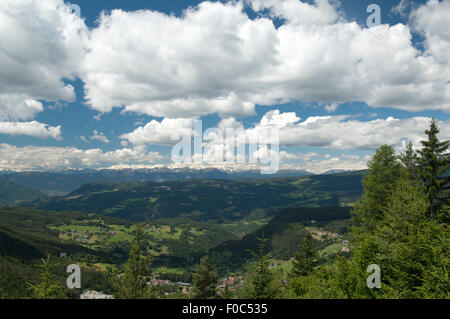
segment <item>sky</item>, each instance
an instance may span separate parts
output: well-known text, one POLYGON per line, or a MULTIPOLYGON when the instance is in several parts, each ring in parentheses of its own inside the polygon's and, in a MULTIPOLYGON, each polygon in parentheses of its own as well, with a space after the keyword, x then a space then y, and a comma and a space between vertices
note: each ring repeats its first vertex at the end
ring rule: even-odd
MULTIPOLYGON (((240 134, 260 136, 266 128, 276 128, 279 133, 280 164, 282 168, 305 169, 317 173, 332 169, 363 169, 377 148, 383 144, 390 144, 400 153, 410 140, 417 149, 432 116, 439 121, 442 139, 450 139, 450 1, 324 0, 308 1, 290 0, 201 1, 87 0, 1 0, 0 5, 0 170, 24 171, 99 168, 149 167, 157 165, 173 165, 172 150, 178 142, 171 134, 181 129, 192 133, 194 120, 201 120, 203 129, 216 129, 204 135, 203 161, 206 166, 224 166, 213 159, 227 151, 218 136, 228 128, 240 129, 240 134), (380 24, 368 25, 366 20, 375 12, 366 10, 370 4, 376 4, 380 10, 380 24)), ((240 164, 227 162, 225 166, 248 167, 240 164)))

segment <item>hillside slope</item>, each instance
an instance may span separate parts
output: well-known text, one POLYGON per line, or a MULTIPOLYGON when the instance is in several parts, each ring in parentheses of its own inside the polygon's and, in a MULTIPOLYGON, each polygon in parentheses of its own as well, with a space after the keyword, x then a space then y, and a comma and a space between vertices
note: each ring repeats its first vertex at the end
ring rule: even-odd
POLYGON ((27 187, 15 184, 0 178, 0 205, 9 205, 16 204, 22 201, 32 201, 43 195, 40 192, 27 187))
MULTIPOLYGON (((114 218, 79 212, 57 212, 8 207, 0 207, 0 256, 8 256, 23 260, 32 260, 43 257, 49 251, 53 256, 63 252, 70 254, 75 259, 82 261, 89 260, 93 262, 119 265, 127 259, 130 247, 135 235, 135 224, 131 222, 114 218)), ((216 225, 183 219, 160 219, 144 224, 143 248, 153 257, 153 264, 157 266, 172 266, 189 265, 197 261, 209 249, 223 242, 236 238, 232 233, 216 225)))
MULTIPOLYGON (((281 211, 274 216, 270 222, 257 230, 245 236, 240 240, 231 240, 218 245, 210 251, 213 256, 220 264, 239 265, 252 257, 250 251, 256 251, 258 247, 258 242, 259 238, 264 238, 268 240, 266 248, 267 252, 272 252, 277 258, 288 258, 292 257, 305 233, 305 225, 323 226, 331 222, 350 220, 350 207, 299 207, 297 208, 288 208, 281 211)), ((316 246, 320 246, 320 242, 316 242, 316 246)))
POLYGON ((59 224, 68 222, 73 219, 78 219, 82 220, 86 214, 78 213, 65 213, 49 212, 11 207, 0 207, 0 255, 13 257, 23 260, 31 260, 43 257, 48 252, 54 255, 64 252, 74 255, 80 254, 101 260, 110 260, 106 254, 99 253, 70 241, 63 240, 58 237, 58 233, 47 227, 52 224, 59 224))

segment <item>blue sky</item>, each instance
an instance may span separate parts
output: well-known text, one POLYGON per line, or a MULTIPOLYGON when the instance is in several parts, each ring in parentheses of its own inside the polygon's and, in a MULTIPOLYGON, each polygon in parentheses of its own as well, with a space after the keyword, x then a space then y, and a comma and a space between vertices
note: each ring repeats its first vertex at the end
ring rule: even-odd
MULTIPOLYGON (((172 163, 169 157, 172 146, 149 137, 149 141, 125 139, 122 135, 134 132, 153 120, 161 122, 166 118, 201 118, 204 128, 215 127, 224 119, 232 118, 246 129, 251 129, 258 125, 266 114, 276 122, 282 120, 277 114, 290 113, 290 118, 297 117, 282 128, 288 142, 281 141, 281 150, 296 155, 286 159, 286 167, 295 167, 319 171, 333 168, 350 169, 363 167, 368 155, 372 154, 383 137, 390 138, 397 150, 401 150, 402 140, 411 140, 418 146, 418 135, 427 121, 422 118, 434 117, 443 123, 443 137, 448 136, 449 106, 449 75, 448 52, 436 49, 449 45, 447 36, 432 24, 440 23, 439 16, 449 9, 448 1, 362 1, 341 0, 338 7, 335 1, 309 1, 285 0, 291 3, 297 2, 300 18, 295 17, 296 10, 287 12, 282 0, 276 1, 277 5, 270 5, 263 1, 245 2, 242 6, 242 16, 224 11, 233 4, 225 1, 222 7, 196 7, 202 1, 146 1, 142 0, 116 1, 99 0, 95 1, 73 0, 81 9, 81 18, 75 25, 88 37, 97 32, 98 38, 89 42, 83 42, 83 55, 76 55, 80 61, 70 61, 72 80, 61 71, 60 81, 74 90, 74 102, 69 98, 58 99, 38 93, 29 86, 6 88, 0 92, 0 143, 9 153, 13 149, 19 153, 16 157, 9 156, 0 161, 0 169, 50 169, 100 167, 131 164, 152 165, 156 163, 172 163), (208 76, 218 83, 193 84, 189 74, 182 73, 193 68, 202 77, 205 72, 201 63, 178 67, 181 78, 187 77, 186 82, 173 84, 163 77, 158 80, 157 75, 141 73, 135 64, 151 62, 152 54, 144 61, 148 42, 155 48, 168 48, 169 52, 178 48, 176 34, 171 42, 171 28, 180 20, 190 28, 183 10, 192 6, 193 15, 199 16, 204 13, 205 25, 205 31, 213 22, 208 15, 214 8, 214 15, 229 14, 230 18, 245 19, 251 23, 263 18, 273 22, 274 30, 260 29, 274 34, 287 26, 295 30, 304 30, 305 45, 301 46, 303 38, 295 38, 300 58, 295 57, 295 50, 284 52, 284 56, 291 56, 293 65, 299 65, 298 71, 288 75, 290 68, 275 69, 276 78, 270 86, 258 82, 260 78, 239 73, 241 69, 231 72, 241 78, 223 80, 214 73, 208 76), (44 148, 55 147, 63 153, 66 147, 82 151, 97 149, 105 153, 122 149, 145 148, 145 152, 158 152, 163 158, 156 161, 136 160, 132 158, 119 158, 116 162, 90 158, 81 164, 75 159, 52 159, 50 166, 38 155, 44 148), (411 36, 411 44, 397 45, 386 40, 386 54, 380 54, 378 62, 376 54, 365 53, 356 46, 364 44, 367 14, 366 9, 370 3, 377 3, 381 9, 381 23, 385 28, 375 36, 387 38, 411 36), (162 111, 153 106, 154 99, 170 108, 176 99, 181 99, 182 103, 197 103, 198 99, 206 99, 207 103, 218 97, 217 92, 223 92, 224 96, 237 95, 238 103, 252 103, 254 112, 226 111, 221 105, 217 112, 193 106, 198 113, 192 115, 182 107, 180 112, 162 111), (43 109, 30 116, 12 116, 7 98, 2 99, 1 93, 8 97, 23 93, 28 98, 42 103, 43 109), (136 42, 132 34, 145 34, 146 19, 158 19, 149 15, 132 15, 137 10, 156 11, 173 16, 161 26, 165 38, 148 36, 136 42), (56 138, 9 129, 8 123, 24 123, 33 121, 41 123, 49 127, 60 127, 60 134, 56 138), (363 62, 347 61, 346 55, 337 58, 335 52, 345 49, 346 44, 334 40, 327 30, 342 30, 349 32, 356 55, 360 55, 363 62), (309 50, 310 40, 309 35, 313 33, 331 44, 319 53, 309 50), (315 59, 307 54, 318 54, 322 57, 316 61, 332 60, 315 74, 315 68, 304 65, 302 60, 315 59), (310 126, 306 128, 300 125, 304 120, 320 117, 332 118, 323 121, 323 128, 310 126), (311 9, 318 16, 312 19, 313 27, 302 25, 301 13, 311 9), (361 88, 370 94, 380 88, 380 92, 365 100, 364 95, 354 91, 360 90, 359 83, 343 84, 347 81, 354 82, 367 81, 361 88), (101 29, 108 23, 98 20, 102 11, 116 28, 109 33, 101 29), (103 61, 103 53, 111 66, 111 72, 96 67, 95 63, 103 61), (315 129, 322 134, 328 129, 330 137, 322 136, 320 141, 312 141, 315 129), (390 117, 396 119, 396 123, 366 124, 376 120, 384 121, 390 117), (361 28, 353 33, 346 29, 353 20, 361 28), (355 69, 356 77, 349 75, 341 80, 339 74, 343 69, 345 73, 355 69), (354 121, 349 127, 355 127, 353 140, 348 137, 354 131, 345 129, 345 121, 354 121), (393 27, 398 24, 409 27, 408 32, 398 31, 393 27), (127 19, 136 19, 136 24, 132 23, 128 27, 120 24, 127 19), (429 81, 425 87, 432 91, 423 93, 420 80, 429 81), (113 9, 122 9, 122 15, 114 17, 110 16, 113 9), (124 107, 138 102, 133 111, 124 112, 124 107), (124 63, 123 59, 114 60, 128 53, 132 60, 124 63), (114 35, 124 45, 123 50, 116 47, 114 35), (153 94, 132 95, 144 88, 153 94), (382 76, 375 81, 378 72, 387 74, 385 84, 382 76), (398 76, 397 72, 411 73, 411 78, 398 76), (373 70, 369 63, 380 63, 379 70, 373 70), (256 84, 241 87, 242 79, 256 84), (396 95, 395 85, 406 90, 396 95), (253 7, 254 3, 262 4, 263 9, 258 10, 253 7), (408 56, 413 49, 419 50, 416 55, 408 56), (305 154, 313 154, 314 164, 309 156, 301 157, 305 154), (98 94, 103 100, 93 98, 92 94, 98 94), (298 142, 289 137, 298 134, 298 142), (132 48, 126 49, 127 37, 132 48), (123 81, 124 86, 108 87, 115 85, 123 81), (17 160, 17 156, 24 156, 27 160, 17 160), (293 83, 299 83, 298 93, 293 83), (30 147, 37 147, 35 155, 30 147), (389 133, 390 128, 396 129, 395 133, 389 133), (332 15, 339 11, 338 19, 332 15), (370 140, 366 143, 358 142, 365 139, 370 140), (392 65, 386 61, 392 57, 392 65), (190 92, 183 96, 182 90, 190 92), (106 137, 97 139, 93 135, 106 137), (434 70, 431 76, 427 70, 434 70), (5 115, 1 118, 2 107, 5 115), (328 13, 327 8, 335 8, 328 13), (377 134, 384 135, 372 139, 377 134), (125 92, 127 87, 132 93, 125 92), (2 129, 2 120, 6 128, 2 129), (400 10, 393 10, 397 5, 400 10), (83 60, 86 55, 90 60, 83 60), (417 100, 412 95, 418 94, 417 100), (345 61, 340 65, 342 57, 345 61), (345 159, 354 156, 352 160, 345 159)), ((173 53, 189 61, 194 54, 217 60, 218 64, 230 62, 229 56, 223 57, 207 44, 196 53, 173 53)), ((12 57, 17 62, 25 46, 11 53, 4 46, 0 48, 5 54, 0 56, 0 65, 4 56, 12 57)), ((260 73, 261 78, 270 77, 270 72, 257 71, 266 66, 262 57, 261 67, 248 62, 250 72, 260 73)), ((46 19, 45 10, 63 2, 58 0, 47 0, 47 7, 42 6, 42 13, 36 13, 36 19, 46 19)), ((260 39, 253 40, 251 36, 243 50, 250 46, 266 49, 270 45, 260 39)), ((155 73, 170 67, 172 61, 159 57, 154 63, 162 66, 155 73)), ((40 56, 38 50, 34 56, 28 56, 34 65, 48 57, 48 52, 40 56)), ((40 35, 48 29, 35 30, 27 24, 22 31, 40 35)), ((4 14, 12 14, 7 1, 0 9, 4 14)), ((250 48, 252 59, 258 60, 258 52, 250 48)), ((157 125, 148 129, 147 136, 161 127, 157 125)), ((226 48, 224 39, 211 38, 211 44, 217 39, 226 48)), ((46 61, 40 69, 44 69, 54 61, 46 61)), ((71 43, 63 49, 72 52, 73 47, 71 43)), ((26 24, 16 17, 16 26, 26 24)), ((240 55, 236 53, 236 65, 240 64, 240 55)), ((198 41, 194 28, 192 41, 198 41)), ((65 11, 60 19, 69 19, 65 11)), ((9 77, 6 72, 2 77, 0 72, 0 79, 9 77)), ((62 28, 55 25, 55 33, 62 28)), ((234 63, 230 63, 229 70, 234 68, 234 63)), ((24 6, 23 10, 32 10, 24 6)), ((254 28, 261 27, 255 23, 254 28)))

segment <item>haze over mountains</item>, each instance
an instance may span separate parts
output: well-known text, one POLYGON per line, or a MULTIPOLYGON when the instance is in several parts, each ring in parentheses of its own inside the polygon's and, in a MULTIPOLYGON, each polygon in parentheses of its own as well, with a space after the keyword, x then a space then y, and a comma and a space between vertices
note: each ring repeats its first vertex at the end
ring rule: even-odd
POLYGON ((1 178, 0 179, 0 206, 7 205, 17 204, 21 201, 31 201, 36 199, 43 194, 35 190, 22 185, 15 184, 1 178))

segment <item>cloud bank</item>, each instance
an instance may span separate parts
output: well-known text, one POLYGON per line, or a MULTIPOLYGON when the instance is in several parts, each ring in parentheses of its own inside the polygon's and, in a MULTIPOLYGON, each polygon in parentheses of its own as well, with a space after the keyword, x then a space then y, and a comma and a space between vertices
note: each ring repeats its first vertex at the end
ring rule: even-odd
POLYGON ((97 168, 107 168, 113 165, 120 165, 142 163, 148 164, 160 161, 164 158, 158 152, 148 152, 145 147, 125 148, 107 152, 97 149, 91 149, 83 150, 72 147, 44 147, 34 146, 18 147, 7 144, 0 144, 0 169, 5 170, 23 171, 32 170, 47 170, 70 169, 97 168))

